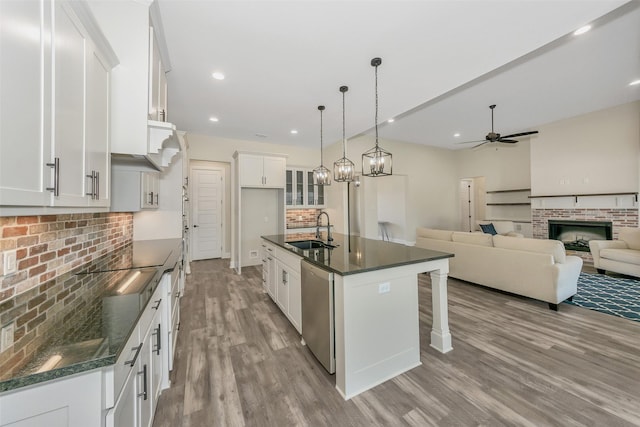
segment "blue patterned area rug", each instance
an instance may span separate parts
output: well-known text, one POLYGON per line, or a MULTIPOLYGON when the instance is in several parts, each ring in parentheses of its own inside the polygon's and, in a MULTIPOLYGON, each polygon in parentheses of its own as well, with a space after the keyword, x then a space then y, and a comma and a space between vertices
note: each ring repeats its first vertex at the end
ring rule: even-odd
POLYGON ((598 274, 581 273, 577 285, 577 292, 572 301, 565 301, 567 303, 640 322, 640 280, 636 280, 629 278, 621 278, 598 274))

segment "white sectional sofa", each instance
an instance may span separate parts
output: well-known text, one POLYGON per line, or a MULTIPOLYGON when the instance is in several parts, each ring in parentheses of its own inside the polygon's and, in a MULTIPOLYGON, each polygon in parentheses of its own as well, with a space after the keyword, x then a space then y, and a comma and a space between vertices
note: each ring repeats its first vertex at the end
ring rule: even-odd
POLYGON ((589 245, 593 260, 594 266, 600 273, 604 274, 606 270, 623 274, 640 277, 640 228, 623 227, 619 229, 619 240, 590 240, 589 245))
POLYGON ((547 302, 551 309, 557 310, 558 304, 573 297, 577 291, 577 282, 582 266, 582 259, 575 256, 567 256, 563 244, 559 241, 464 232, 423 228, 417 228, 416 246, 428 249, 456 254, 450 261, 450 269, 449 276, 501 290, 547 302))

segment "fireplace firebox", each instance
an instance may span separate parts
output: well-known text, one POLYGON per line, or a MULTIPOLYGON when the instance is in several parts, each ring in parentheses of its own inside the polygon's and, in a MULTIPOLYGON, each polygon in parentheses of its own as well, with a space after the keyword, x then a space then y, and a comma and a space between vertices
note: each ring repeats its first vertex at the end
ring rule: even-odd
POLYGON ((588 240, 612 240, 612 222, 608 221, 585 221, 563 220, 548 220, 548 229, 549 239, 553 239, 558 240, 564 243, 566 249, 578 251, 590 252, 588 240))

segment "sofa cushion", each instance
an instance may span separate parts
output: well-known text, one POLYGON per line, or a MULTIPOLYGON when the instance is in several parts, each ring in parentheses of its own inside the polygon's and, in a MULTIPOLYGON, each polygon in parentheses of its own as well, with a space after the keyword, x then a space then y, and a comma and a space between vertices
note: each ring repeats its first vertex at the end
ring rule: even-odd
POLYGON ((493 236, 489 234, 480 233, 460 232, 453 232, 452 236, 452 240, 455 242, 484 246, 493 247, 493 236))
POLYGON ((633 249, 623 249, 607 248, 600 251, 600 257, 602 258, 625 263, 630 264, 640 265, 640 251, 633 249))
POLYGON ((488 223, 490 224, 481 224, 479 225, 484 234, 488 234, 495 235, 498 233, 497 232, 492 223, 488 223))
POLYGON ((566 259, 566 254, 564 246, 562 242, 555 240, 524 238, 517 238, 497 235, 493 237, 493 242, 495 247, 540 253, 546 253, 552 255, 555 263, 564 263, 566 259))
POLYGON ((619 229, 619 239, 625 242, 630 249, 640 250, 640 228, 623 227, 619 229))
POLYGON ((417 237, 430 238, 430 239, 450 241, 452 240, 453 231, 447 230, 442 230, 426 228, 419 227, 417 230, 417 237))

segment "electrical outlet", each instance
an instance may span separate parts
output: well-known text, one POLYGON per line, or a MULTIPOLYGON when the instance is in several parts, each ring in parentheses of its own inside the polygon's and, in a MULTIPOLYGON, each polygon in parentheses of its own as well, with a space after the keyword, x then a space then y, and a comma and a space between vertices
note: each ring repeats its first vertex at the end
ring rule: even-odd
POLYGON ((387 293, 390 292, 390 282, 387 282, 379 284, 378 289, 378 293, 381 294, 387 293))
POLYGON ((249 254, 250 258, 258 258, 258 250, 250 250, 249 254))
POLYGON ((3 275, 5 276, 13 274, 17 272, 17 252, 14 248, 14 250, 9 250, 4 252, 3 263, 3 275))
POLYGON ((0 336, 0 353, 3 352, 10 347, 13 346, 14 341, 14 337, 15 323, 12 322, 1 329, 0 336))

